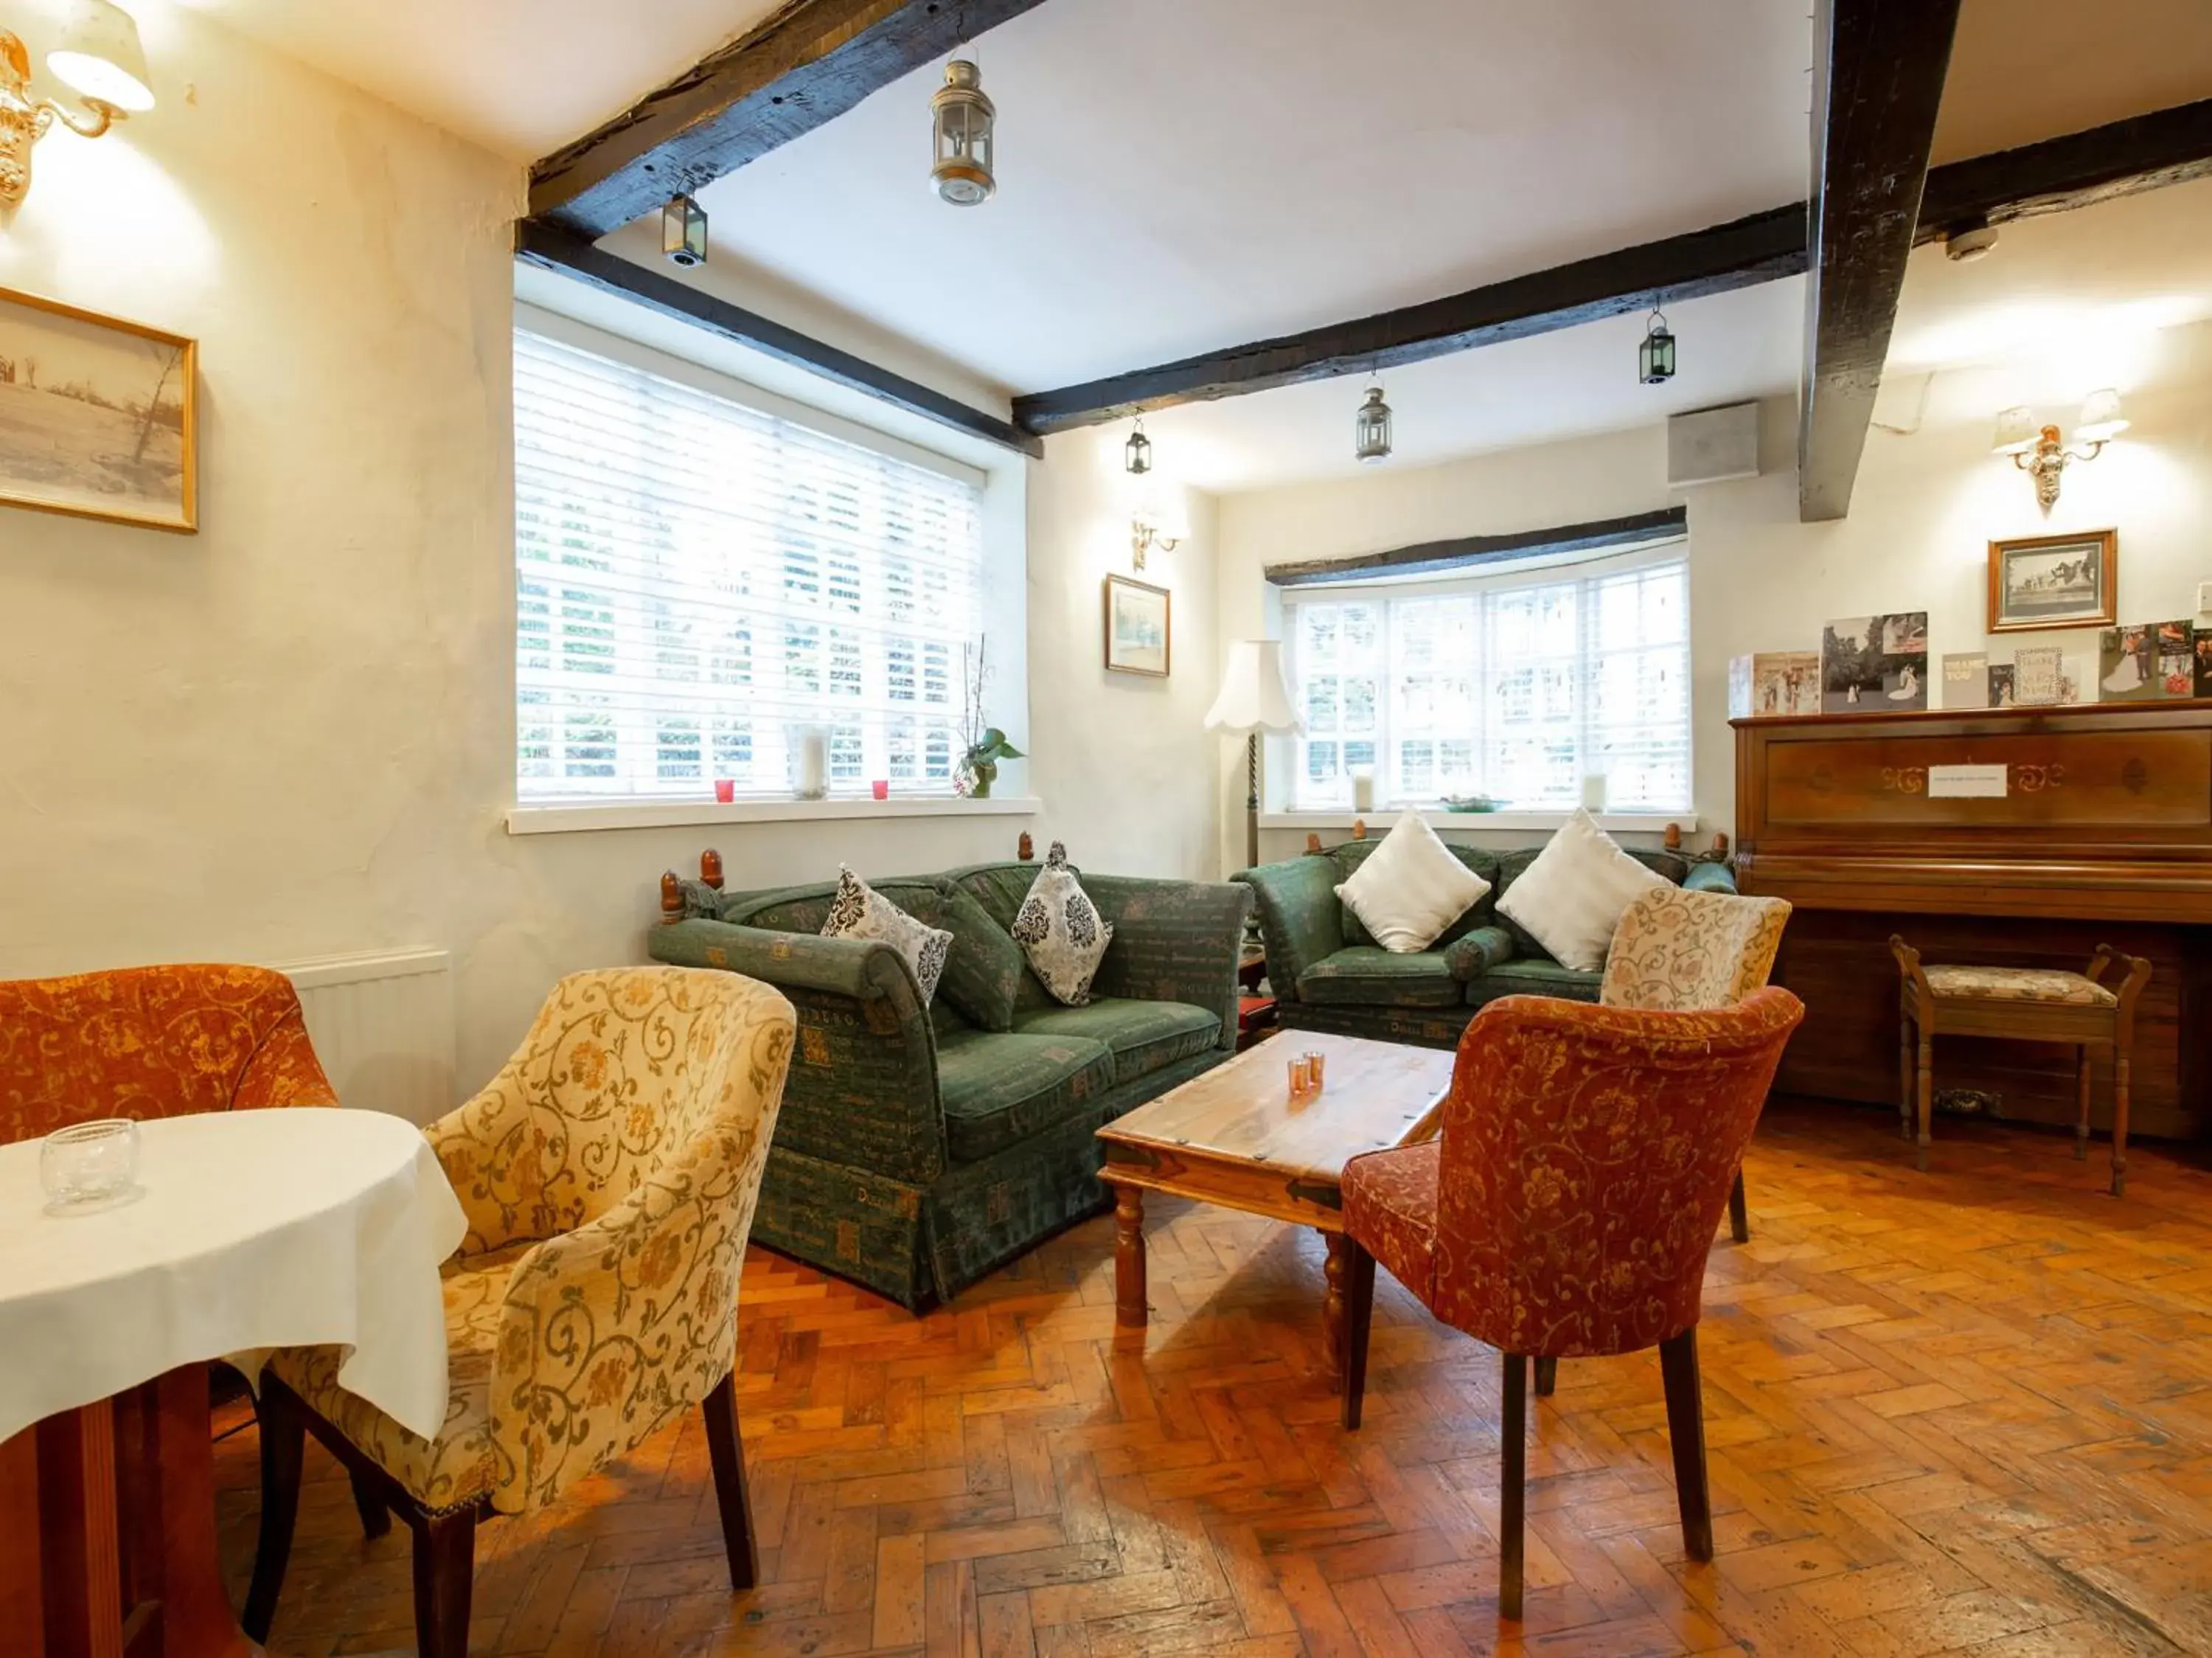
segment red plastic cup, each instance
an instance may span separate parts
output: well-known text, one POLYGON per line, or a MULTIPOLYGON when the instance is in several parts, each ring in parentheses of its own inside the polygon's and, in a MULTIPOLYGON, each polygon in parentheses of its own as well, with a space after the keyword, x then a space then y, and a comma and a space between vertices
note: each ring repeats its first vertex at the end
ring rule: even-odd
POLYGON ((732 803, 734 799, 734 779, 716 779, 714 785, 715 799, 720 803, 732 803))
POLYGON ((878 801, 884 801, 888 799, 889 784, 887 780, 876 780, 871 783, 873 798, 878 801))

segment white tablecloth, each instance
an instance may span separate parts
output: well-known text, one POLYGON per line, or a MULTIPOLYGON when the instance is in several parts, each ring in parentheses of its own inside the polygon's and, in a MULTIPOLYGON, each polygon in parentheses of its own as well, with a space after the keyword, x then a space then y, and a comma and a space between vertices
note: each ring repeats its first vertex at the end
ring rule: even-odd
POLYGON ((442 1424, 447 1396, 447 1341, 438 1266, 463 1240, 466 1219, 421 1131, 396 1117, 331 1108, 278 1108, 187 1116, 141 1124, 140 1198, 123 1206, 72 1216, 46 1214, 36 1141, 0 1146, 0 1440, 51 1414, 114 1394, 185 1363, 235 1355, 252 1375, 268 1349, 334 1344, 351 1348, 339 1381, 411 1430, 428 1437, 442 1424))

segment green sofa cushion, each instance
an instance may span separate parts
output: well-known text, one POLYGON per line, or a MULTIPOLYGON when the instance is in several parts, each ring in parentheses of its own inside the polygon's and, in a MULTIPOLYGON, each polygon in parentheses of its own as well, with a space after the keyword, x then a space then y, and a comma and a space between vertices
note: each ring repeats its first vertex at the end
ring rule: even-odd
POLYGON ((1183 1003, 1101 997, 1083 1007, 1057 1007, 1017 1015, 1014 1027, 1022 1034, 1080 1039, 1103 1043, 1114 1054, 1115 1082, 1122 1085, 1219 1044, 1221 1017, 1204 1009, 1183 1003))
POLYGON ((935 924, 954 934, 939 986, 941 996, 951 1000, 972 1024, 985 1031, 1004 1033, 1012 1030, 1021 984, 1030 970, 1019 948, 974 896, 956 888, 946 893, 935 924))
POLYGON ((949 1155, 956 1163, 980 1161, 1078 1115, 1115 1085, 1114 1054, 1103 1042, 1077 1037, 1000 1033, 974 1031, 938 1036, 938 1076, 949 1155))
POLYGON ((1462 988, 1441 951, 1395 954, 1374 946, 1345 948, 1308 968, 1297 980, 1299 999, 1322 1005, 1354 1005, 1406 1008, 1432 1008, 1460 1005, 1462 988))
POLYGON ((1603 974, 1569 968, 1547 957, 1532 960, 1517 957, 1492 968, 1464 986, 1466 1003, 1478 1008, 1507 995, 1543 996, 1595 1003, 1598 1000, 1603 974))
MULTIPOLYGON (((1432 946, 1439 951, 1479 927, 1495 923, 1494 904, 1498 880, 1498 855, 1482 849, 1448 841, 1444 844, 1460 862, 1492 887, 1441 933, 1432 946)), ((1349 841, 1332 849, 1328 856, 1337 867, 1336 884, 1346 881, 1379 846, 1383 837, 1371 834, 1366 840, 1349 841)), ((1376 942, 1350 906, 1338 900, 1343 938, 1349 947, 1376 947, 1376 942)))

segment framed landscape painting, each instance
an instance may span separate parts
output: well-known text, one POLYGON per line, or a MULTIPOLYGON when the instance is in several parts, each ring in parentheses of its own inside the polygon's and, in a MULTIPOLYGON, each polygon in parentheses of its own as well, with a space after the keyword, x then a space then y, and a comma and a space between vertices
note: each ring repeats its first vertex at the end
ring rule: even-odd
POLYGON ((0 288, 0 503, 185 533, 196 531, 197 349, 193 340, 0 288))
POLYGON ((1111 574, 1104 582, 1104 664, 1108 670, 1165 678, 1170 667, 1170 595, 1167 590, 1111 574))
POLYGON ((2117 620, 2117 531, 2106 531, 1996 541, 1989 543, 1987 631, 1993 633, 2112 625, 2117 620))

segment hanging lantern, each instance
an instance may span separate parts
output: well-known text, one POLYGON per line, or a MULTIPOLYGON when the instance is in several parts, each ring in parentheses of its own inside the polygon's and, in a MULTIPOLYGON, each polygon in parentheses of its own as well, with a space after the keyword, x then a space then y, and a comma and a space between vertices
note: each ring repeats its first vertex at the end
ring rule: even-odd
POLYGON ((1639 379, 1644 384, 1659 384, 1671 379, 1676 372, 1675 337, 1668 331, 1663 314, 1655 307, 1650 317, 1646 337, 1638 347, 1639 379))
POLYGON ((1152 470, 1151 442, 1144 434, 1139 419, 1125 446, 1125 469, 1128 474, 1140 476, 1147 473, 1152 470))
POLYGON ((1369 388, 1364 403, 1358 411, 1355 421, 1355 455, 1362 463, 1373 464, 1387 459, 1392 452, 1392 411, 1385 400, 1382 388, 1379 385, 1369 388))
POLYGON ((708 215, 690 196, 680 194, 672 198, 664 207, 664 253, 673 263, 683 267, 694 267, 705 263, 708 256, 708 215))
POLYGON ((938 193, 945 202, 961 206, 978 204, 990 198, 995 189, 994 129, 996 109, 980 87, 980 71, 973 62, 957 58, 946 65, 945 84, 932 98, 935 151, 931 179, 938 193))

